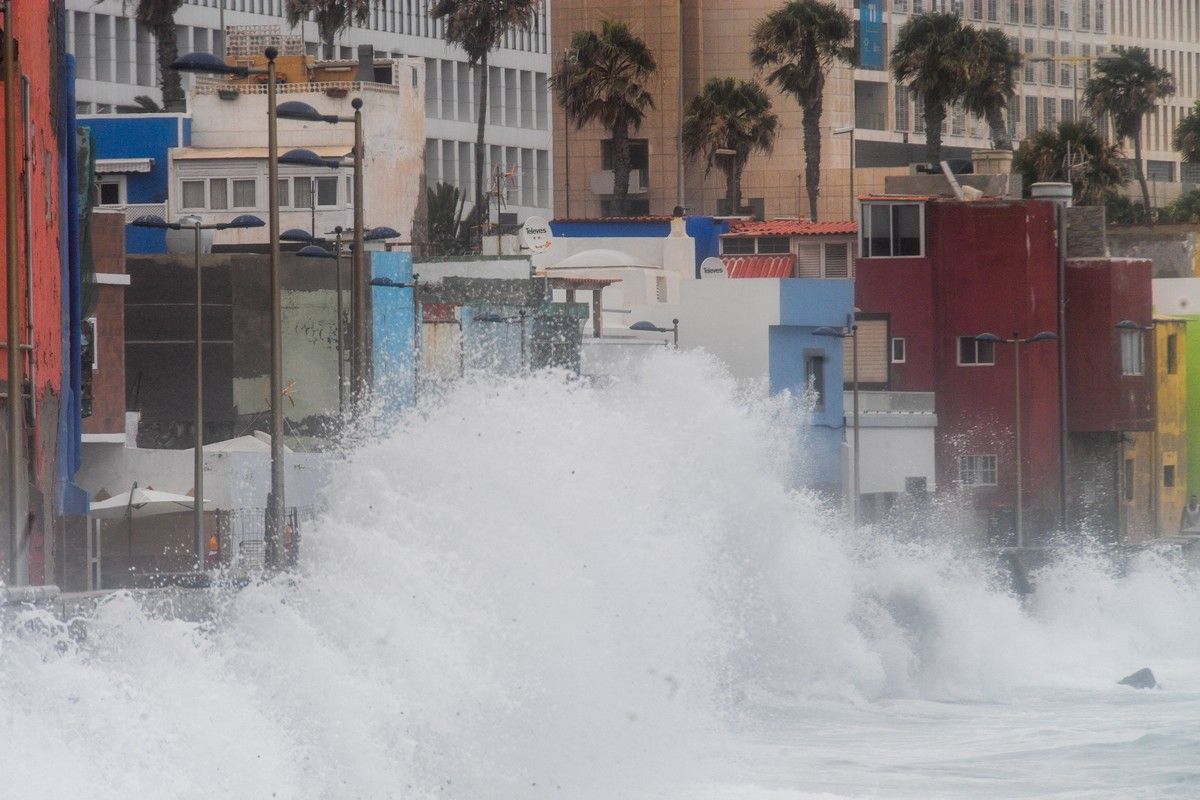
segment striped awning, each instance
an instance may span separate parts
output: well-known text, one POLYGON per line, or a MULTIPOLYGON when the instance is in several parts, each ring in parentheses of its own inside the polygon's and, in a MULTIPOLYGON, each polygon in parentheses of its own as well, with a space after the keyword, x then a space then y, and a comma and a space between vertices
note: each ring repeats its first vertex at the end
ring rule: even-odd
POLYGON ((96 159, 95 164, 95 173, 100 174, 150 173, 155 160, 151 158, 129 158, 127 159, 96 159))

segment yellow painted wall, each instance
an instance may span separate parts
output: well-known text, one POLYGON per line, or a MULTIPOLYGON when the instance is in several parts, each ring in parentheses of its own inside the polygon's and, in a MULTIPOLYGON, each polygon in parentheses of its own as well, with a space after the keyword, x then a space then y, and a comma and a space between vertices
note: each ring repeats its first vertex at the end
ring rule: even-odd
POLYGON ((1118 449, 1119 490, 1121 495, 1118 499, 1120 540, 1130 542, 1144 541, 1153 537, 1152 492, 1156 489, 1152 478, 1153 471, 1154 432, 1124 432, 1122 445, 1118 449), (1132 471, 1127 468, 1127 462, 1132 462, 1132 471), (1132 481, 1127 479, 1132 473, 1132 481))
POLYGON ((1182 509, 1187 499, 1188 472, 1187 455, 1187 379, 1186 346, 1187 322, 1181 319, 1156 319, 1155 324, 1155 361, 1157 421, 1156 465, 1158 494, 1158 535, 1173 535, 1177 533, 1182 509), (1166 485, 1166 468, 1174 465, 1173 487, 1166 485))

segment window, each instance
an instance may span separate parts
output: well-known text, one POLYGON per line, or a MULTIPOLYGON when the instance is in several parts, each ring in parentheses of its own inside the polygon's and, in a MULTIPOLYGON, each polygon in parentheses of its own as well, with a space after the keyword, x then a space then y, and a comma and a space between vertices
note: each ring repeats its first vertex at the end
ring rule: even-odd
POLYGON ((252 179, 241 179, 233 181, 233 204, 234 208, 253 208, 257 207, 256 193, 256 181, 252 179))
POLYGON ((727 255, 744 255, 753 254, 755 250, 755 241, 753 237, 741 236, 743 237, 731 237, 721 238, 721 253, 727 255))
POLYGON ((905 477, 905 493, 911 495, 918 494, 923 494, 927 492, 927 478, 923 476, 917 477, 905 477))
POLYGON ((667 303, 667 282, 665 277, 661 276, 656 276, 656 300, 660 303, 667 303))
POLYGON ((1008 7, 1008 22, 1012 24, 1019 24, 1020 20, 1020 0, 1009 0, 1008 7))
POLYGON ((1167 374, 1177 374, 1178 370, 1178 340, 1176 334, 1171 334, 1167 336, 1166 347, 1167 374))
POLYGON ((228 201, 228 182, 224 179, 210 179, 209 184, 209 208, 216 210, 223 210, 229 208, 228 201))
POLYGON ((825 243, 824 248, 825 265, 824 278, 845 278, 850 277, 849 245, 844 243, 825 243))
POLYGON ((959 457, 959 481, 964 486, 995 486, 997 482, 997 460, 995 455, 968 455, 959 457))
POLYGON ((203 180, 186 180, 182 182, 182 207, 185 209, 201 209, 205 208, 205 202, 206 182, 203 180))
POLYGON ((1091 0, 1081 0, 1080 7, 1079 26, 1081 30, 1089 30, 1091 26, 1091 0))
POLYGON ((1176 470, 1175 465, 1164 465, 1163 470, 1163 488, 1175 488, 1175 474, 1176 470))
POLYGON ((995 365, 995 342, 981 341, 972 336, 966 336, 958 338, 958 364, 963 366, 984 365, 995 365))
POLYGON ((1121 361, 1122 374, 1126 376, 1141 376, 1144 371, 1144 348, 1143 344, 1144 334, 1142 330, 1132 330, 1122 329, 1120 333, 1121 361))
POLYGON ((110 176, 97 180, 95 202, 96 206, 108 206, 123 205, 125 197, 125 176, 110 176))
POLYGON ((280 207, 290 207, 289 196, 290 181, 287 179, 279 179, 277 182, 277 188, 278 200, 280 207))
POLYGON ((306 177, 298 177, 293 179, 294 197, 294 208, 313 208, 313 191, 314 187, 312 178, 306 177))
POLYGON ((1163 182, 1174 182, 1175 176, 1174 168, 1175 166, 1174 162, 1148 159, 1146 163, 1146 176, 1148 180, 1163 182))
MULTIPOLYGON (((635 177, 631 176, 631 189, 648 187, 649 149, 647 139, 629 139, 628 145, 630 168, 640 172, 640 185, 635 177)), ((614 157, 612 140, 601 140, 601 170, 614 170, 614 157)))
POLYGON ((916 203, 862 203, 862 224, 861 251, 863 257, 907 257, 923 255, 923 207, 916 203))
POLYGON ((786 254, 790 252, 790 243, 788 237, 758 237, 757 242, 757 252, 761 254, 786 254))
POLYGON ((906 359, 906 340, 902 337, 893 337, 891 340, 891 348, 890 359, 891 363, 905 363, 906 359))
POLYGON ((1123 482, 1124 486, 1124 500, 1132 503, 1134 495, 1134 459, 1125 459, 1124 464, 1124 478, 1123 482))
POLYGON ((1048 27, 1053 27, 1056 21, 1055 6, 1055 0, 1044 0, 1044 14, 1042 24, 1048 27))
POLYGON ((318 207, 328 207, 337 206, 338 180, 336 177, 320 177, 316 179, 316 203, 318 207))
POLYGON ((814 394, 814 409, 820 411, 825 409, 825 356, 823 351, 805 353, 805 372, 806 390, 814 394))

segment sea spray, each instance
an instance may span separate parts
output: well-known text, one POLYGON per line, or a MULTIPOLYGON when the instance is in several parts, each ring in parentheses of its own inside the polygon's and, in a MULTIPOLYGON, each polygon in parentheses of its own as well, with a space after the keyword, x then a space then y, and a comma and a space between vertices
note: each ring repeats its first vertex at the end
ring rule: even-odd
MULTIPOLYGON (((906 701, 1012 702, 1041 687, 1112 693, 1116 678, 1149 663, 1166 685, 1198 687, 1200 601, 1193 578, 1166 558, 1147 557, 1122 574, 1108 569, 1099 554, 1083 554, 1043 570, 1037 595, 1022 601, 995 576, 992 561, 941 537, 894 536, 885 526, 848 531, 839 510, 796 488, 804 473, 804 408, 796 399, 737 384, 707 355, 663 352, 603 388, 555 372, 505 380, 475 374, 400 419, 362 431, 328 487, 326 515, 305 536, 299 571, 235 591, 218 589, 219 618, 206 626, 149 617, 126 593, 116 593, 90 617, 83 641, 29 611, 0 633, 0 796, 368 798, 673 797, 727 780, 712 765, 736 757, 746 732, 784 720, 816 734, 839 729, 843 752, 907 746, 880 716, 906 701)), ((752 769, 736 796, 774 796, 770 786, 807 787, 817 776, 798 759, 777 765, 762 789, 752 769)))

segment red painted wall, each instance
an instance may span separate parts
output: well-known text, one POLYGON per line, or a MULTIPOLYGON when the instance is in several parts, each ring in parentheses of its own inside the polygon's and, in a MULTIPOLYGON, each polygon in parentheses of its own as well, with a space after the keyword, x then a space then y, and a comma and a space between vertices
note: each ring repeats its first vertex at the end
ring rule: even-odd
POLYGON ((1152 334, 1144 333, 1144 374, 1139 377, 1122 375, 1118 322, 1128 319, 1146 327, 1152 323, 1151 292, 1151 261, 1136 259, 1070 259, 1068 264, 1066 281, 1070 312, 1067 321, 1069 428, 1076 432, 1144 431, 1153 429, 1152 334))
MULTIPOLYGON (((1015 496, 1015 398, 1013 345, 998 345, 994 366, 959 366, 958 337, 991 332, 1008 339, 1015 332, 1024 337, 1056 328, 1057 298, 1056 236, 1053 207, 1043 202, 976 202, 934 201, 926 204, 926 256, 922 258, 857 260, 856 304, 862 312, 883 312, 891 316, 891 335, 906 338, 906 364, 891 364, 889 388, 898 391, 935 391, 939 422, 936 441, 939 486, 949 490, 958 484, 960 455, 997 455, 997 486, 969 489, 980 507, 1013 507, 1015 496)), ((1040 515, 1053 515, 1058 510, 1058 415, 1057 342, 1022 346, 1022 434, 1025 500, 1031 531, 1041 527, 1033 520, 1040 515)))
MULTIPOLYGON (((58 2, 16 2, 13 35, 18 48, 17 72, 30 80, 29 121, 20 118, 20 99, 17 103, 17 117, 10 120, 8 110, 0 102, 0 129, 11 124, 16 125, 18 153, 22 174, 30 176, 28 191, 19 183, 18 235, 20 239, 19 288, 22 297, 20 322, 23 340, 29 342, 25 294, 29 287, 26 279, 25 253, 33 252, 33 363, 36 373, 37 426, 31 437, 35 482, 45 498, 53 498, 58 404, 61 398, 63 348, 60 243, 60 201, 58 189, 57 139, 54 112, 58 98, 55 81, 60 78, 57 48, 58 2), (31 214, 33 238, 27 242, 24 230, 24 214, 31 214)), ((44 581, 45 537, 52 524, 47 513, 48 503, 34 508, 29 575, 31 584, 44 581)), ((6 304, 0 301, 0 331, 7 331, 6 304)), ((0 359, 0 380, 7 380, 7 355, 0 359)), ((6 275, 0 269, 0 298, 7 295, 6 275)), ((0 240, 8 236, 5 217, 0 213, 0 240)), ((5 186, 4 161, 0 152, 0 187, 5 186)))

